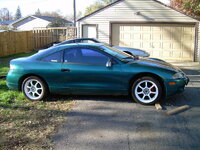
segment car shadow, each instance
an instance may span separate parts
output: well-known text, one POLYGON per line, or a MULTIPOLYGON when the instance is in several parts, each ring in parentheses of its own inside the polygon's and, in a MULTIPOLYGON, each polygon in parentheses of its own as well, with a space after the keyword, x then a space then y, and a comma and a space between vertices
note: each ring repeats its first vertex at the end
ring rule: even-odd
POLYGON ((57 101, 74 100, 83 101, 87 100, 88 102, 88 100, 93 101, 104 101, 117 102, 132 103, 134 102, 131 98, 130 96, 118 96, 102 95, 61 95, 51 94, 51 96, 50 96, 43 101, 57 101))

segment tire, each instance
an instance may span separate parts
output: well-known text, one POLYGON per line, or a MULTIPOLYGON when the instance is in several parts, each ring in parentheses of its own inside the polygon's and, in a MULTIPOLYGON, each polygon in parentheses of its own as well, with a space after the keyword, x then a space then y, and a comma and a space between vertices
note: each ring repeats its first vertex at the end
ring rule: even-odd
POLYGON ((143 76, 145 77, 138 78, 132 85, 131 90, 131 95, 133 99, 137 102, 141 104, 146 105, 154 104, 161 99, 162 93, 162 87, 160 83, 155 78, 147 76, 143 76))
POLYGON ((22 86, 22 90, 24 94, 29 100, 34 101, 38 101, 43 99, 47 96, 48 92, 48 88, 46 84, 39 78, 35 76, 31 76, 27 78, 23 81, 22 86))

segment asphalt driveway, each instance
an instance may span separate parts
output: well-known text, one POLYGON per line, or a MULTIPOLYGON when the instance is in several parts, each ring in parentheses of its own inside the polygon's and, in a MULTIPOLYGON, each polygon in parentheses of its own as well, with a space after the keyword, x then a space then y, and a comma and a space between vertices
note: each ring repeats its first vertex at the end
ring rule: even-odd
POLYGON ((135 103, 128 97, 110 97, 106 96, 102 97, 98 96, 85 96, 73 97, 77 102, 72 111, 67 114, 68 118, 56 135, 53 136, 54 148, 58 150, 104 150, 108 149, 121 150, 176 150, 190 150, 200 150, 200 65, 197 63, 184 63, 186 64, 177 63, 185 72, 190 77, 190 82, 186 88, 185 92, 181 95, 166 100, 161 104, 164 106, 164 110, 156 110, 154 106, 145 106, 135 103), (172 115, 166 115, 165 112, 183 105, 189 105, 191 109, 172 115))

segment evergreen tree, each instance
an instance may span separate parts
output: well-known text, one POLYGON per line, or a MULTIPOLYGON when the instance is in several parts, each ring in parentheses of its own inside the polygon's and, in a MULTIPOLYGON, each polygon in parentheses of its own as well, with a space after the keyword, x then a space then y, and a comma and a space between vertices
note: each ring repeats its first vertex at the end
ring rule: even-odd
POLYGON ((15 18, 16 20, 21 18, 22 16, 21 11, 19 5, 16 11, 15 18))
POLYGON ((40 16, 41 16, 41 13, 39 7, 38 9, 35 13, 35 15, 40 16))

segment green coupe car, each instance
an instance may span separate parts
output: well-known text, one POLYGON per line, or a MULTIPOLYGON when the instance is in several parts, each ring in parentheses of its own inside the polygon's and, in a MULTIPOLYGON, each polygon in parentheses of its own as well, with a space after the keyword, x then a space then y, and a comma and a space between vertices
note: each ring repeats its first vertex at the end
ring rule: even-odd
POLYGON ((33 100, 42 100, 50 93, 60 94, 99 95, 130 95, 137 102, 144 104, 153 104, 160 100, 178 93, 182 92, 189 81, 188 77, 178 68, 168 63, 149 59, 147 58, 138 58, 113 48, 100 44, 68 44, 50 48, 39 52, 29 57, 11 60, 10 65, 10 70, 7 76, 7 85, 10 89, 21 90, 28 99, 33 100))

